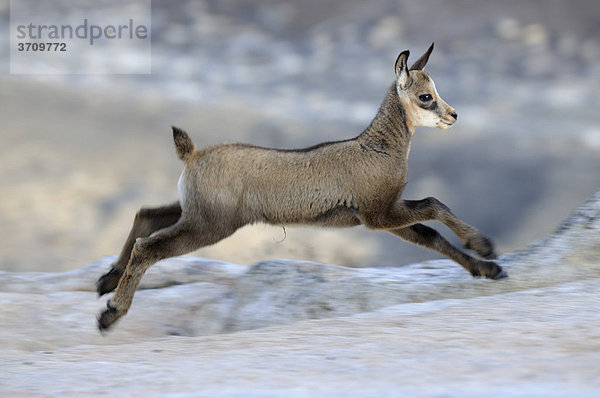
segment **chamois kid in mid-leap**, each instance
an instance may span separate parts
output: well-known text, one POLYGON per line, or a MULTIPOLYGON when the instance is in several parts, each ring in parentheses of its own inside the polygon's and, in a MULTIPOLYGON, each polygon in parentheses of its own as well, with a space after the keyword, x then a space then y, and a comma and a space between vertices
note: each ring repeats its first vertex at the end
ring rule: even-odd
POLYGON ((436 251, 457 262, 474 276, 498 279, 508 276, 496 263, 475 258, 454 247, 435 230, 420 223, 429 220, 441 221, 458 236, 466 248, 485 258, 495 258, 493 244, 476 229, 455 217, 444 204, 432 197, 421 200, 405 200, 400 198, 407 181, 407 161, 412 135, 417 127, 424 126, 447 129, 457 121, 457 113, 439 95, 431 78, 423 70, 433 49, 433 44, 411 67, 407 68, 408 50, 401 53, 395 63, 395 81, 389 89, 377 114, 369 126, 356 138, 342 141, 322 143, 305 149, 289 150, 266 148, 243 144, 221 144, 198 150, 183 129, 172 127, 177 154, 185 166, 178 183, 178 202, 158 208, 143 208, 136 214, 133 226, 122 251, 111 270, 99 279, 96 290, 102 295, 117 289, 98 321, 100 330, 107 329, 128 311, 139 283, 146 270, 159 260, 188 253, 226 238, 244 225, 261 222, 277 225, 302 224, 332 227, 348 227, 362 224, 368 228, 385 230, 403 239, 436 251))

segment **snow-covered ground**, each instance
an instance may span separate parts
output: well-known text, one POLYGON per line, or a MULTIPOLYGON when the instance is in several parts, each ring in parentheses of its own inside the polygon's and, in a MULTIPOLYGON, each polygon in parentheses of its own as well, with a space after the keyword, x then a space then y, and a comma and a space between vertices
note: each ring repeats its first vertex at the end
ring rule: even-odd
POLYGON ((470 397, 500 396, 505 397, 597 397, 600 390, 598 355, 600 348, 600 192, 563 222, 559 233, 536 242, 529 249, 498 259, 510 277, 499 281, 475 279, 450 260, 438 260, 402 267, 357 269, 328 264, 289 260, 265 261, 248 267, 196 258, 182 257, 163 261, 148 270, 128 314, 104 337, 96 329, 95 314, 104 307, 105 298, 98 300, 93 282, 108 269, 114 256, 66 273, 0 273, 0 350, 0 392, 5 396, 133 396, 290 397, 379 397, 383 396, 470 397))

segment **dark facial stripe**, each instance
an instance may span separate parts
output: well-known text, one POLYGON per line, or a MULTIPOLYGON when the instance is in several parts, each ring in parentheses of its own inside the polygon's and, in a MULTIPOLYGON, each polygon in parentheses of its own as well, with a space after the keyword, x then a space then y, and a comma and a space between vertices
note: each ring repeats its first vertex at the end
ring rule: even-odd
POLYGON ((428 110, 433 110, 437 109, 438 105, 437 101, 433 101, 428 105, 420 105, 421 108, 428 110))

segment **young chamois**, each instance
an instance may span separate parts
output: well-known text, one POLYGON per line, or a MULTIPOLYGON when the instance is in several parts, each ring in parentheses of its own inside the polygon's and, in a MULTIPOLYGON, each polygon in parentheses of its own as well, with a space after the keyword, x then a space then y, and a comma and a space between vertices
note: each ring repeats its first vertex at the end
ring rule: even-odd
POLYGON ((368 228, 385 230, 403 239, 436 251, 457 262, 474 276, 498 279, 508 276, 496 263, 475 258, 454 247, 435 230, 420 223, 429 220, 441 221, 458 236, 466 248, 485 258, 495 258, 493 244, 476 229, 455 217, 444 204, 432 197, 421 200, 403 200, 401 195, 406 184, 407 161, 412 135, 417 127, 424 126, 447 129, 457 121, 457 113, 439 95, 431 78, 423 70, 433 49, 433 44, 411 67, 407 68, 408 50, 401 53, 395 63, 395 81, 389 89, 377 114, 369 126, 356 138, 342 141, 330 142, 299 150, 272 149, 243 144, 222 144, 198 150, 183 129, 172 128, 177 153, 185 166, 178 183, 178 202, 158 208, 143 208, 136 214, 133 226, 122 251, 111 270, 99 279, 96 289, 101 296, 116 289, 116 294, 107 303, 107 308, 98 319, 99 328, 104 331, 128 311, 139 283, 146 270, 159 260, 188 253, 226 238, 244 225, 261 222, 278 225, 303 224, 331 227, 348 227, 362 224, 368 228))

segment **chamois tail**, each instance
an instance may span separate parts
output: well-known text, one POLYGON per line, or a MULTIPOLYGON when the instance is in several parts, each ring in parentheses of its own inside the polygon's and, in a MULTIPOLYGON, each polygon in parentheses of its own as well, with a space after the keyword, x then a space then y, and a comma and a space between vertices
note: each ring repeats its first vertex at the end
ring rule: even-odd
POLYGON ((187 162, 191 159, 196 149, 195 145, 185 131, 172 125, 173 132, 173 136, 177 154, 182 161, 187 162))

